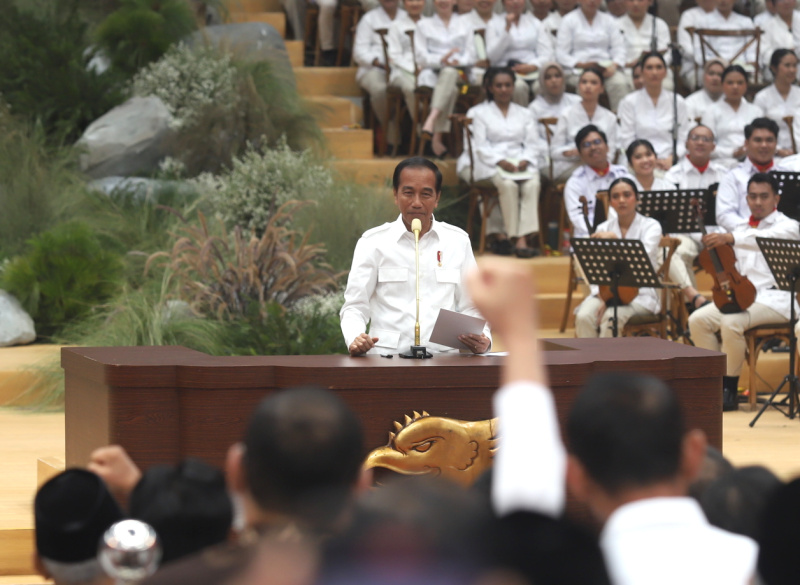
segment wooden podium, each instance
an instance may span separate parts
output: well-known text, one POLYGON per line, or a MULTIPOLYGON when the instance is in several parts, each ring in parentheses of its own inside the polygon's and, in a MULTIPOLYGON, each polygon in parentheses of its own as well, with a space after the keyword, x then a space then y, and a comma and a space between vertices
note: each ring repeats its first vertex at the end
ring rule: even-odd
MULTIPOLYGON (((62 362, 66 383, 66 466, 85 466, 92 449, 112 443, 121 444, 140 466, 173 462, 190 455, 220 466, 230 445, 240 439, 251 410, 265 396, 274 390, 298 385, 315 384, 335 391, 361 416, 368 451, 386 444, 394 423, 416 411, 465 420, 482 420, 492 418, 491 398, 498 385, 502 357, 439 355, 430 360, 403 360, 398 358, 331 356, 217 357, 181 347, 144 347, 62 348, 62 362)), ((550 379, 562 424, 577 391, 592 373, 615 371, 648 372, 668 382, 678 393, 690 426, 704 429, 711 445, 722 448, 721 378, 725 365, 725 355, 655 338, 623 338, 615 339, 544 339, 550 379)))

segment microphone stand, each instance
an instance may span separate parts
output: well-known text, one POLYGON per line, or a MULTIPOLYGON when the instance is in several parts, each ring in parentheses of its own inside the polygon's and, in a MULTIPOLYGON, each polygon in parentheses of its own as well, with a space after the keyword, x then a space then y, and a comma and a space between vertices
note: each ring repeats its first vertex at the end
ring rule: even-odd
POLYGON ((426 347, 421 345, 420 340, 419 306, 420 302, 420 291, 419 284, 420 280, 419 259, 419 240, 421 228, 421 223, 419 219, 414 219, 411 225, 415 240, 416 283, 416 314, 414 343, 408 352, 399 354, 400 357, 406 359, 429 359, 434 356, 427 351, 426 347))

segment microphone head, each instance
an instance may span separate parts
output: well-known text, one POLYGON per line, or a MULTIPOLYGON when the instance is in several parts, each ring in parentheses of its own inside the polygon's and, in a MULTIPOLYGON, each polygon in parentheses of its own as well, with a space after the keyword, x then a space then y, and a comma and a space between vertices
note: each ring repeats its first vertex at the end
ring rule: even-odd
POLYGON ((411 228, 412 232, 420 232, 421 230, 421 223, 420 219, 416 218, 412 220, 411 224, 411 228))

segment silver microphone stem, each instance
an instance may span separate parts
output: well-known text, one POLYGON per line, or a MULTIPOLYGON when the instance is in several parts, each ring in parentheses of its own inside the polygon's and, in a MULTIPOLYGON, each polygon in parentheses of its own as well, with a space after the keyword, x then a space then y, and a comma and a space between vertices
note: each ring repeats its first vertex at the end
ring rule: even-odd
POLYGON ((415 242, 415 251, 416 273, 416 311, 415 334, 415 345, 420 346, 420 327, 419 318, 420 296, 420 280, 419 257, 419 230, 414 230, 415 242))

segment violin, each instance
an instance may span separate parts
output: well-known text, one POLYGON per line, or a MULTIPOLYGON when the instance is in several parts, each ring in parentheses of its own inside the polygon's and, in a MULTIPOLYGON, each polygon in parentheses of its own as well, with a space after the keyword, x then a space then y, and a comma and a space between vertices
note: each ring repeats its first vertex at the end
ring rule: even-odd
MULTIPOLYGON (((609 307, 613 306, 628 305, 638 296, 640 290, 636 287, 624 286, 617 287, 616 294, 612 291, 612 287, 608 285, 601 285, 599 288, 599 296, 605 303, 609 307)), ((594 230, 590 223, 588 213, 588 201, 586 197, 581 195, 579 199, 582 207, 582 212, 587 229, 590 235, 594 234, 594 230)))
MULTIPOLYGON (((740 274, 735 267, 736 259, 735 253, 732 245, 727 244, 711 248, 704 248, 698 255, 699 264, 714 280, 712 295, 714 303, 721 313, 727 314, 741 312, 749 308, 756 299, 756 291, 754 285, 747 277, 740 274)), ((698 227, 704 236, 707 232, 704 223, 700 203, 697 199, 692 199, 691 203, 695 208, 698 227)))

